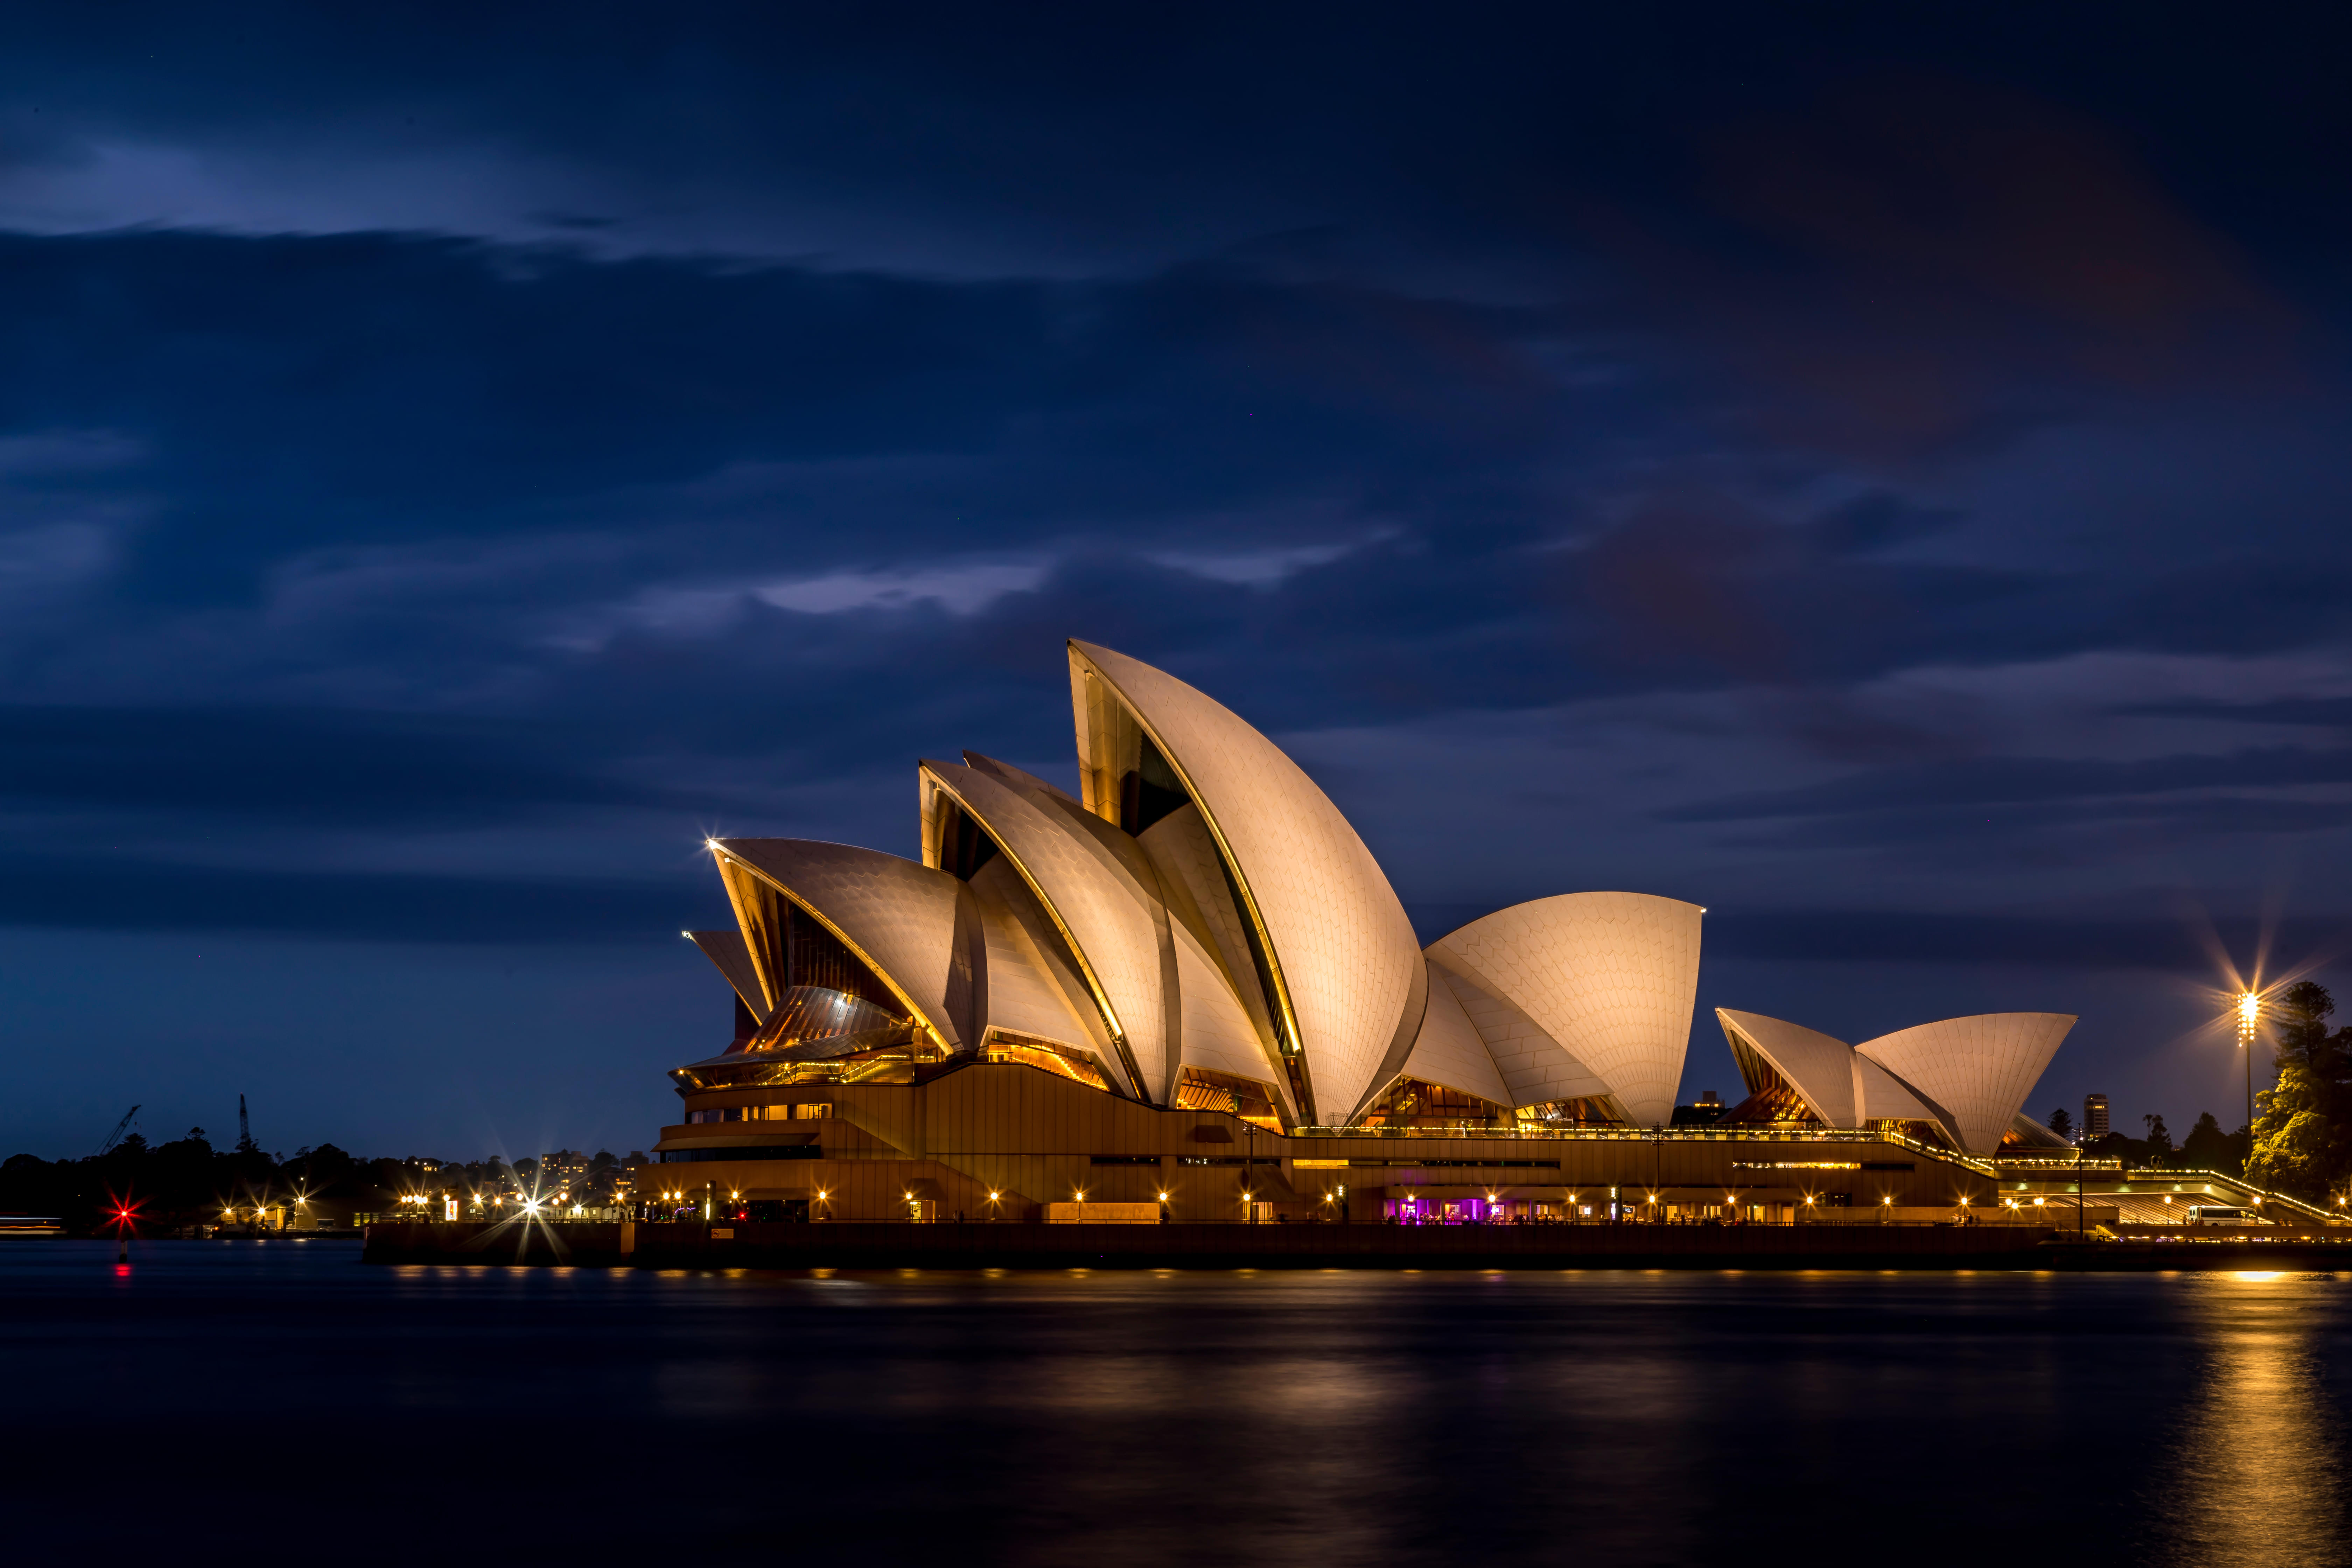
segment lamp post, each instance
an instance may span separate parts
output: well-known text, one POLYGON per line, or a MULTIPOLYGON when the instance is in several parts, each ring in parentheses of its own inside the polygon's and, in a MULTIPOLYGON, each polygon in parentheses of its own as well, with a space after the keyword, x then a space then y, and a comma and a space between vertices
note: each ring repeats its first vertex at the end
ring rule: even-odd
POLYGON ((2245 1114, 2250 1144, 2245 1163, 2242 1169, 2242 1176, 2250 1174, 2253 1145, 2252 1122, 2252 1058, 2256 1028, 2261 1011, 2261 995, 2252 990, 2241 993, 2237 1002, 2237 1029, 2239 1044, 2244 1058, 2245 1114))
POLYGON ((2087 1192, 2082 1163, 2083 1155, 2082 1146, 2079 1140, 2076 1143, 2076 1177, 2075 1187, 2077 1199, 2078 1243, 2086 1237, 2084 1213, 2087 1203, 2087 1192))
POLYGON ((1662 1186, 1662 1169, 1663 1123, 1654 1124, 1653 1134, 1654 1158, 1654 1174, 1653 1188, 1662 1186))

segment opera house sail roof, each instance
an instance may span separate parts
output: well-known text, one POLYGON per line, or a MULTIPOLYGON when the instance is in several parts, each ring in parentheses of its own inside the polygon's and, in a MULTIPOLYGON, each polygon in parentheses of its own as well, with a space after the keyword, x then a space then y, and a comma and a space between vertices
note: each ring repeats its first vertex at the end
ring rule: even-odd
POLYGON ((1717 1008, 1717 1017, 1751 1094, 1731 1120, 1811 1120, 1834 1129, 1897 1124, 1926 1131, 1960 1151, 1990 1154, 2005 1142, 2063 1146, 2063 1141, 2021 1114, 2024 1100, 2077 1018, 2071 1015, 2022 1013, 1987 1015, 1924 1024, 1853 1046, 1802 1026, 1757 1015, 1717 1008))
MULTIPOLYGON (((878 1083, 958 1058, 1024 1062, 1148 1106, 1224 1109, 1270 1127, 1383 1127, 1475 1121, 1533 1131, 1572 1123, 1659 1126, 1671 1119, 1695 1010, 1704 910, 1675 899, 1627 891, 1570 892, 1495 910, 1423 948, 1379 863, 1346 817, 1298 764, 1233 710, 1170 674, 1102 647, 1067 645, 1080 786, 1077 795, 977 752, 919 763, 920 858, 788 837, 710 842, 738 930, 688 932, 738 996, 737 1037, 725 1052, 674 1074, 685 1089, 791 1081, 814 1071, 878 1083)), ((1726 1012, 1719 1016, 1760 1114, 1843 1127, 1898 1121, 1965 1149, 1998 1143, 2072 1019, 2010 1014, 1925 1026, 1855 1047, 1789 1024, 1726 1012)))

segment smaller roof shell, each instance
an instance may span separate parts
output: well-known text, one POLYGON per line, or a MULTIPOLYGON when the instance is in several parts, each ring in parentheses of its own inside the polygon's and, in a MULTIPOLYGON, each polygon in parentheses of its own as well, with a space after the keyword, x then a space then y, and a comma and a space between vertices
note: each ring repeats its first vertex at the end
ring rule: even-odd
POLYGON ((1513 1093, 1466 1009, 1442 971, 1432 962, 1427 1006, 1422 1026, 1402 1069, 1403 1075, 1508 1106, 1515 1104, 1513 1093))
POLYGON ((1716 1014, 1752 1091, 1761 1086, 1749 1060, 1751 1055, 1796 1091, 1825 1126, 1853 1130, 1874 1121, 1926 1121, 1943 1126, 1956 1140, 1960 1136, 1951 1115, 1924 1099, 1884 1067, 1859 1053, 1846 1042, 1783 1020, 1719 1008, 1716 1014))
POLYGON ((1555 1043, 1599 1078, 1634 1125, 1663 1124, 1671 1114, 1687 1048, 1698 973, 1702 909, 1675 899, 1627 892, 1590 892, 1555 896, 1507 908, 1465 925, 1432 946, 1430 956, 1521 1009, 1555 1043))
POLYGON ((883 982, 948 1048, 968 1047, 974 970, 985 963, 975 907, 969 921, 960 921, 959 904, 969 895, 956 878, 897 856, 836 843, 778 838, 732 838, 714 842, 712 852, 756 875, 820 921, 883 982))
POLYGON ((740 930, 690 931, 683 933, 714 963, 760 1025, 767 1024, 772 1009, 743 934, 740 930))
POLYGON ((2077 1017, 2073 1014, 2011 1013, 1966 1016, 1917 1026, 1862 1043, 1856 1050, 1950 1112, 1956 1132, 1966 1150, 1981 1154, 1994 1152, 2077 1017))

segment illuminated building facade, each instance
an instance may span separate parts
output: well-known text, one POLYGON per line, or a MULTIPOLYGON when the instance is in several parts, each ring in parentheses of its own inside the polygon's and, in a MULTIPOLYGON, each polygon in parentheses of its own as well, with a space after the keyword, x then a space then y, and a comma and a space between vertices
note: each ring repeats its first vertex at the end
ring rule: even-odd
POLYGON ((1753 1014, 1719 1015, 1750 1090, 1747 1102, 1701 1127, 1672 1126, 1695 1006, 1704 910, 1676 900, 1622 890, 1560 894, 1486 914, 1423 948, 1379 865, 1345 817, 1286 754, 1218 702, 1161 671, 1097 646, 1067 648, 1081 783, 1077 796, 978 752, 919 764, 921 858, 800 839, 730 838, 709 845, 738 921, 733 931, 688 932, 734 990, 735 1039, 723 1052, 673 1072, 687 1109, 638 1184, 648 1209, 775 1219, 1083 1217, 1092 1205, 1150 1204, 1177 1219, 1397 1220, 1592 1218, 1621 1213, 1782 1220, 1857 1205, 1940 1207, 1991 1193, 1990 1153, 2055 1140, 2017 1113, 2072 1018, 2005 1014, 1925 1026, 1854 1047, 1753 1014))

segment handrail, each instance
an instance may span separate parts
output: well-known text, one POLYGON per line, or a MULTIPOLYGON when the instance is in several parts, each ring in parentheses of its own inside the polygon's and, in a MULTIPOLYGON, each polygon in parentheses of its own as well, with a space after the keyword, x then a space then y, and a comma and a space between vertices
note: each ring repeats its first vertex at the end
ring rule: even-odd
POLYGON ((2256 1203, 2262 1205, 2274 1204, 2326 1224, 2343 1217, 2330 1213, 2327 1209, 2294 1196, 2260 1188, 2242 1175, 2232 1175, 2205 1168, 2187 1168, 2143 1167, 2137 1172, 2125 1170, 2122 1179, 2126 1183, 2136 1180, 2180 1180, 2186 1178, 2200 1178, 2226 1184, 2255 1195, 2256 1203))
POLYGON ((1332 1127, 1299 1126, 1285 1136, 1310 1138, 1352 1138, 1372 1140, 1419 1139, 1652 1142, 1875 1142, 1900 1146, 1913 1152, 1997 1180, 1999 1173, 1990 1162, 1923 1142, 1900 1131, 1866 1129, 1798 1129, 1696 1127, 1643 1129, 1624 1126, 1532 1128, 1457 1127, 1332 1127))
POLYGON ((1998 1166, 2066 1171, 2122 1171, 2125 1163, 2119 1159, 2097 1159, 2072 1160, 2059 1158, 1997 1156, 1993 1160, 1998 1166))

